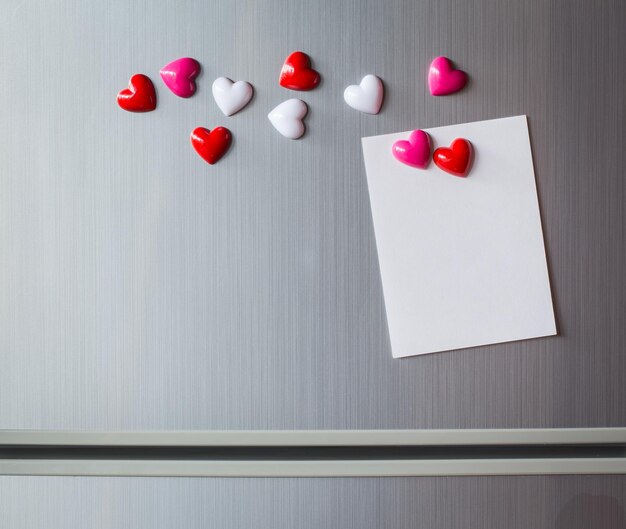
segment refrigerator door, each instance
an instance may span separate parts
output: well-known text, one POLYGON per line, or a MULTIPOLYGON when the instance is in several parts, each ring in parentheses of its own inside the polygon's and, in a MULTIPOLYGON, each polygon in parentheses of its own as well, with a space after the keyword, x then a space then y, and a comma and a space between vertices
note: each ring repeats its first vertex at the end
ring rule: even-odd
MULTIPOLYGON (((253 1, 87 2, 5 2, 0 24, 0 358, 0 428, 102 430, 592 427, 626 425, 624 165, 626 3, 528 2, 375 0, 330 2, 253 1), (360 143, 363 136, 522 114, 528 115, 559 336, 397 360, 392 360, 360 143), (468 87, 452 97, 431 97, 426 77, 432 58, 446 54, 471 77, 468 87), (296 49, 308 52, 323 81, 314 91, 296 92, 278 85, 283 60, 296 49), (386 96, 380 115, 361 114, 343 103, 343 90, 371 72, 383 79, 386 96), (195 96, 187 99, 174 95, 160 79, 159 69, 179 57, 195 57, 202 67, 195 96), (211 167, 193 152, 189 138, 194 127, 228 127, 235 138, 228 154, 211 167), (293 142, 280 135, 266 117, 272 108, 295 96, 309 105, 304 138, 293 142), (157 110, 139 115, 120 110, 115 99, 136 72, 148 75, 156 86, 157 110), (227 118, 212 99, 211 84, 220 76, 252 83, 255 96, 241 112, 227 118)), ((474 506, 472 481, 433 481, 429 494, 464 486, 468 507, 474 506)), ((117 488, 113 480, 84 490, 90 501, 117 488)), ((54 498, 59 480, 46 480, 32 498, 54 498)), ((553 481, 526 480, 518 494, 533 494, 553 481)), ((170 482, 150 487, 209 487, 211 482, 170 482)), ((417 515, 408 496, 399 517, 417 515)), ((375 497, 381 482, 357 485, 375 497)), ((497 502, 493 517, 504 516, 505 502, 497 502)), ((225 492, 231 509, 242 497, 225 492)), ((498 494, 500 480, 485 480, 489 488, 498 494)), ((558 509, 555 503, 542 499, 541 509, 558 509)), ((332 482, 348 491, 355 481, 332 482)), ((330 498, 334 489, 321 487, 318 492, 330 498)), ((520 521, 534 515, 520 507, 520 521)))
POLYGON ((592 527, 619 529, 626 527, 626 481, 624 477, 581 476, 533 477, 400 478, 256 479, 138 478, 0 477, 3 522, 13 529, 44 527, 48 529, 108 529, 113 528, 154 529, 225 529, 245 527, 317 529, 321 527, 348 529, 464 529, 471 527, 486 529, 588 529, 592 527))

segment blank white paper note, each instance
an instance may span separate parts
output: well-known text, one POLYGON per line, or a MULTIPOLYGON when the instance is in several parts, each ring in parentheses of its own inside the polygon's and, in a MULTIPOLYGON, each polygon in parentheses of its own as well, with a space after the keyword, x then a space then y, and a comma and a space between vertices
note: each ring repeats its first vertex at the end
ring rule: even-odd
POLYGON ((399 139, 408 139, 409 132, 362 138, 363 150, 393 357, 401 357, 551 335, 556 331, 526 116, 507 118, 427 129, 435 148, 449 145, 455 138, 462 137, 472 142, 475 154, 470 174, 465 178, 456 177, 442 171, 431 162, 426 170, 415 169, 399 162, 392 156, 392 144, 399 139))

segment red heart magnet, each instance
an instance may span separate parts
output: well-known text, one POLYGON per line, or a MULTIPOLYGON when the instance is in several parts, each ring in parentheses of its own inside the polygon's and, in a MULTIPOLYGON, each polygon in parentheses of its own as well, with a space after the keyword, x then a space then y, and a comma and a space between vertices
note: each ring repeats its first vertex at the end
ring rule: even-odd
POLYGON ((200 157, 213 166, 228 150, 232 142, 232 135, 229 129, 220 126, 215 128, 211 131, 202 127, 198 127, 193 130, 191 134, 191 142, 193 147, 200 157))
POLYGON ((295 51, 286 58, 280 73, 279 83, 282 87, 294 90, 305 91, 311 90, 317 86, 320 81, 320 74, 315 70, 311 68, 311 62, 309 56, 303 52, 299 51, 295 51))
POLYGON ((120 91, 117 96, 118 105, 123 109, 130 112, 146 112, 153 111, 156 107, 156 94, 154 86, 150 78, 142 74, 135 74, 130 79, 128 88, 120 91))
POLYGON ((453 175, 460 177, 465 177, 469 172, 473 157, 473 151, 471 143, 467 139, 457 138, 451 143, 450 147, 442 147, 435 150, 433 156, 433 160, 436 165, 443 170, 453 175))

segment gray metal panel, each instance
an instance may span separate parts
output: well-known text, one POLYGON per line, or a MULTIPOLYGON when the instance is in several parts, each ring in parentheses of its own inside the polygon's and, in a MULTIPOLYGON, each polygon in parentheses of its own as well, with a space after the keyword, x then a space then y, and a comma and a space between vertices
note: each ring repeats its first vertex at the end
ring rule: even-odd
POLYGON ((626 478, 617 477, 581 476, 571 477, 506 477, 456 478, 262 479, 118 478, 0 477, 0 496, 2 500, 2 522, 12 529, 31 529, 35 527, 50 529, 169 529, 174 528, 197 529, 229 528, 316 529, 322 528, 361 529, 529 529, 625 529, 626 478))
POLYGON ((4 2, 0 26, 0 313, 0 428, 115 429, 226 429, 568 427, 626 425, 624 165, 626 6, 623 2, 515 1, 389 0, 303 2, 275 1, 99 2, 4 2), (520 114, 528 114, 560 336, 401 360, 391 359, 360 145, 361 136, 520 114), (311 105, 304 140, 288 141, 272 130, 265 115, 276 103, 298 94, 279 88, 276 77, 285 55, 296 48, 309 52, 324 78, 321 88, 300 96, 311 105), (196 98, 179 100, 163 88, 157 72, 166 61, 182 55, 196 56, 205 67, 196 98), (472 76, 470 88, 453 97, 436 99, 427 94, 425 75, 431 58, 446 53, 472 76), (388 95, 380 117, 360 115, 342 103, 343 88, 371 71, 384 79, 388 95), (203 164, 188 145, 193 126, 228 125, 236 136, 232 151, 214 168, 203 164), (250 107, 230 119, 222 116, 210 96, 210 84, 219 74, 252 81, 257 93, 250 107), (159 108, 148 115, 131 115, 116 108, 115 96, 134 72, 147 72, 158 85, 159 108))
POLYGON ((409 459, 387 460, 366 459, 362 460, 299 460, 263 461, 251 460, 211 461, 98 459, 0 459, 0 475, 74 476, 167 477, 299 477, 395 477, 418 476, 467 476, 490 475, 514 476, 525 475, 606 475, 613 474, 626 475, 626 457, 604 458, 600 457, 580 458, 555 458, 476 459, 409 459))
POLYGON ((335 430, 295 431, 282 430, 268 431, 259 430, 247 431, 187 431, 95 432, 82 432, 39 430, 0 430, 0 446, 5 445, 34 447, 39 446, 142 446, 175 446, 268 447, 367 446, 469 446, 544 445, 567 445, 571 446, 620 444, 626 446, 626 428, 569 429, 521 430, 512 429, 502 430, 335 430))

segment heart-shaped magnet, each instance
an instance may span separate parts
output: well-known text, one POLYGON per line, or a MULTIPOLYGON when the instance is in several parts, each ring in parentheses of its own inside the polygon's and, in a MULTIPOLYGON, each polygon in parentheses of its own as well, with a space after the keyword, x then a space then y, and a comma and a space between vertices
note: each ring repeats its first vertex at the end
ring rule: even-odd
POLYGON ((461 138, 457 138, 451 143, 450 147, 442 147, 435 150, 433 156, 433 160, 436 165, 443 170, 453 175, 460 177, 466 177, 470 170, 473 159, 473 149, 471 144, 468 140, 461 138))
POLYGON ((346 88, 344 92, 344 100, 349 106, 358 111, 370 114, 377 114, 380 110, 383 101, 384 91, 382 80, 374 75, 369 74, 363 77, 359 85, 351 85, 346 88))
POLYGON ((315 70, 311 68, 311 64, 310 57, 302 51, 295 51, 287 57, 282 67, 279 79, 279 83, 282 87, 294 90, 303 91, 311 90, 317 86, 321 79, 320 74, 315 70))
POLYGON ((213 82, 212 89, 213 96, 219 108, 226 116, 230 116, 236 113, 245 107, 250 101, 253 95, 254 90, 250 83, 243 81, 234 82, 226 77, 219 77, 213 82))
POLYGON ((154 86, 151 80, 146 75, 140 74, 135 74, 130 79, 128 88, 120 91, 117 96, 117 103, 123 109, 130 112, 146 112, 153 111, 156 107, 156 94, 154 86))
POLYGON ((168 88, 176 95, 182 98, 190 98, 196 91, 196 86, 195 79, 200 72, 201 67, 198 61, 192 58, 184 57, 186 58, 180 58, 169 63, 160 70, 160 74, 162 79, 168 88))
POLYGON ((434 59, 431 64, 428 76, 428 82, 430 91, 433 96, 440 96, 452 94, 462 89, 467 84, 467 74, 461 70, 455 69, 451 61, 447 58, 442 56, 434 59))
POLYGON ((303 120, 308 111, 308 107, 304 101, 294 98, 283 102, 277 106, 268 114, 268 118, 277 131, 287 138, 294 139, 300 138, 305 133, 305 127, 303 120))
POLYGON ((430 137, 424 130, 413 130, 407 140, 399 140, 395 142, 392 147, 392 154, 400 162, 415 168, 425 169, 428 165, 430 161, 432 147, 430 137))
POLYGON ((228 150, 232 142, 232 134, 226 127, 217 127, 211 130, 201 127, 197 127, 192 131, 190 139, 193 147, 200 157, 213 166, 228 150))

